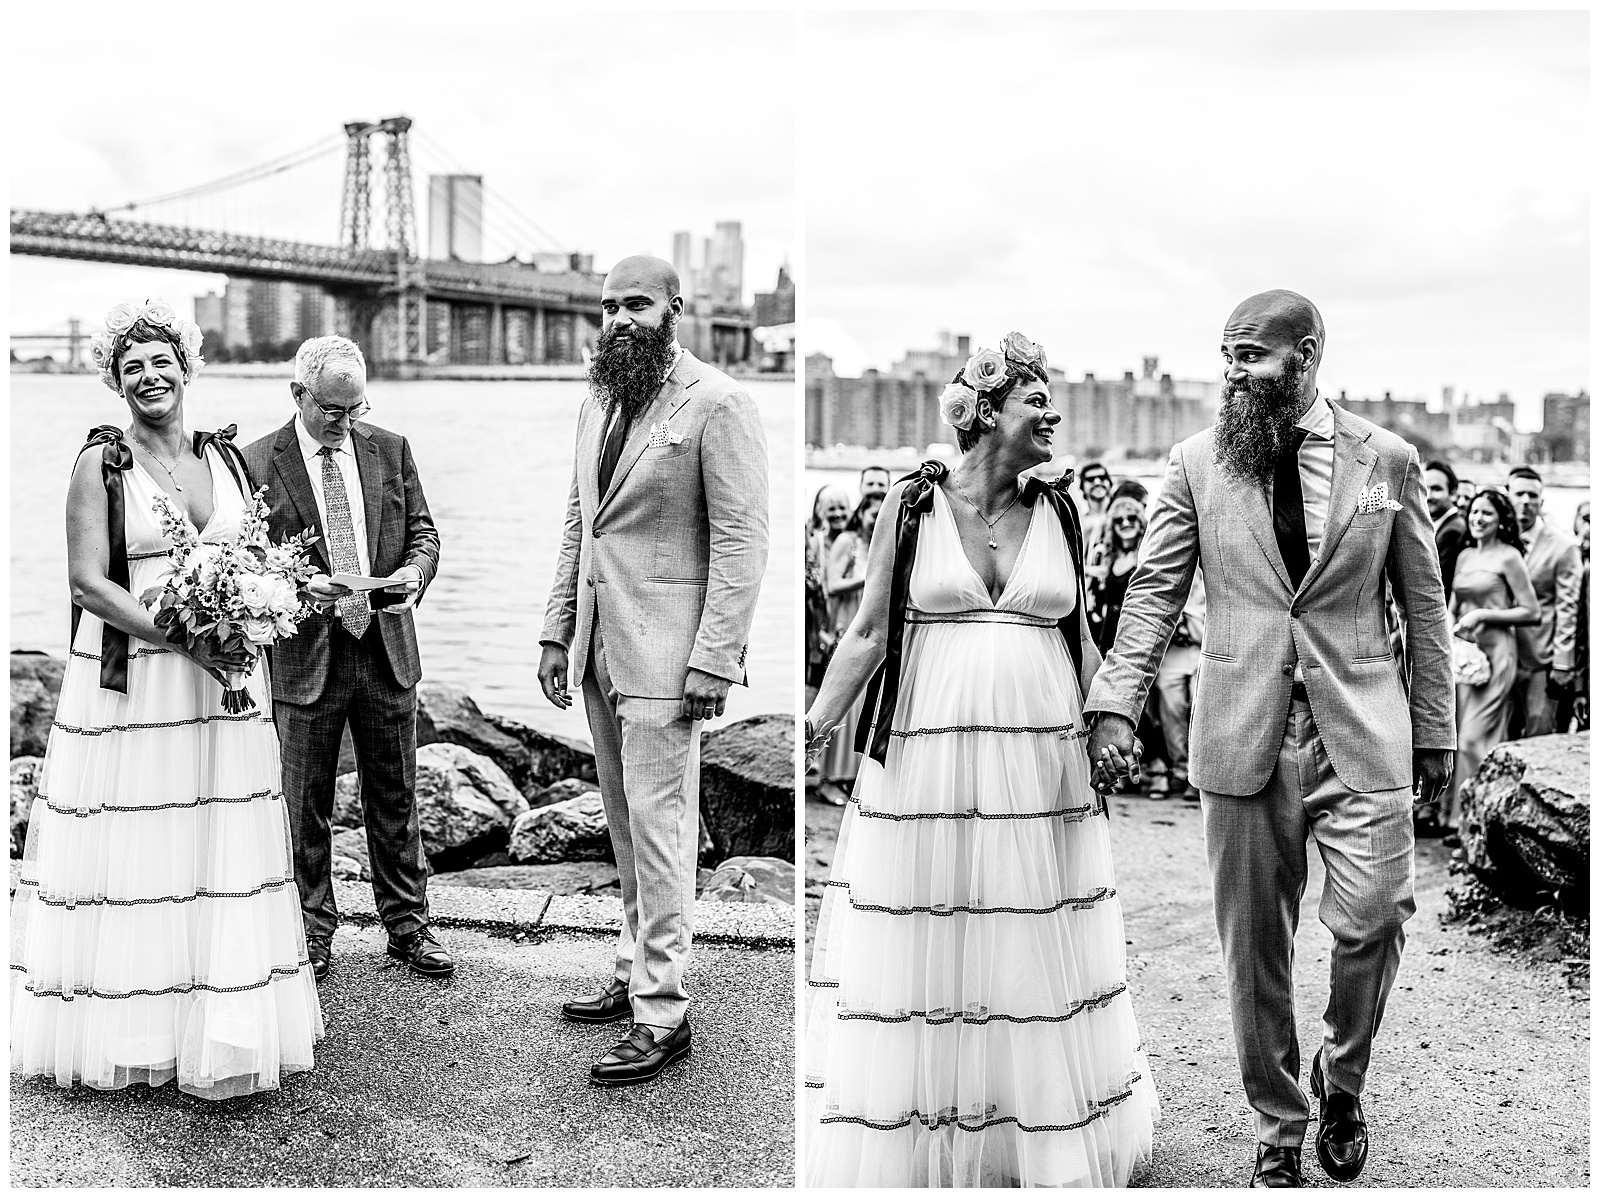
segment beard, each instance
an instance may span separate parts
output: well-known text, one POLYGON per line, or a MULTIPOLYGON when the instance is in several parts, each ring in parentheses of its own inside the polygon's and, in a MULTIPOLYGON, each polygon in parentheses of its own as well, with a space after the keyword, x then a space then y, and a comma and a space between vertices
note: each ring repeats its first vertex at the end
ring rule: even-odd
POLYGON ((674 359, 676 319, 669 312, 659 325, 649 329, 634 324, 624 336, 615 328, 602 333, 597 340, 588 371, 588 380, 593 393, 608 411, 620 406, 624 417, 631 422, 645 410, 660 390, 674 359))
POLYGON ((1271 484, 1277 459, 1298 419, 1301 380, 1305 372, 1304 364, 1292 357, 1285 361, 1283 372, 1275 377, 1263 378, 1251 377, 1239 384, 1224 383, 1214 435, 1215 459, 1222 468, 1238 477, 1256 482, 1264 488, 1271 484))

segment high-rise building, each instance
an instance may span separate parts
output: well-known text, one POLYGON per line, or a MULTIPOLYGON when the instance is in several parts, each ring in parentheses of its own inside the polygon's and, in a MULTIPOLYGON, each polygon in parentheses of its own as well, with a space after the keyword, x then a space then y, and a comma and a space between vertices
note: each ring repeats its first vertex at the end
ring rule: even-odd
POLYGON ((250 319, 253 293, 258 284, 255 280, 229 277, 223 295, 223 341, 230 350, 248 350, 252 344, 251 325, 250 319))
POLYGON ((224 297, 214 292, 208 292, 204 295, 194 297, 194 322, 201 330, 205 340, 214 344, 225 342, 224 297))
POLYGON ((753 318, 755 326, 768 328, 796 322, 796 289, 785 264, 780 266, 776 285, 772 292, 756 292, 753 318))
POLYGON ((740 305, 743 295, 743 246, 741 221, 723 221, 716 224, 714 238, 708 242, 707 267, 710 274, 710 294, 714 304, 740 305))
POLYGON ((429 180, 429 231, 428 254, 431 258, 475 262, 482 261, 483 203, 482 175, 430 175, 429 180))
POLYGON ((1575 461, 1586 462, 1590 461, 1590 435, 1589 394, 1583 389, 1576 394, 1553 393, 1545 394, 1542 438, 1546 445, 1552 462, 1575 461))
POLYGON ((672 264, 679 277, 681 290, 685 296, 692 298, 694 294, 693 279, 694 270, 691 234, 687 231, 678 231, 673 234, 672 249, 672 264))

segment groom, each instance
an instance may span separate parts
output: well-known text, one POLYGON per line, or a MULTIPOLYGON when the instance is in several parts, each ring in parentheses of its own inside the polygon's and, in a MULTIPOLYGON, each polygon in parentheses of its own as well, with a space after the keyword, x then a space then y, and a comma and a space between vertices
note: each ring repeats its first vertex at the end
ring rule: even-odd
POLYGON ((621 883, 624 913, 612 975, 599 993, 564 1003, 565 1018, 594 1024, 632 1018, 631 1032, 590 1069, 595 1085, 618 1086, 648 1081, 690 1050, 690 1031, 682 975, 688 959, 697 880, 699 744, 703 721, 722 713, 730 685, 743 681, 747 638, 767 557, 767 460, 761 420, 750 396, 738 385, 676 344, 675 329, 683 307, 676 271, 662 259, 627 257, 606 276, 602 292, 603 325, 588 375, 592 393, 579 412, 575 464, 563 539, 541 639, 540 684, 549 701, 565 709, 571 702, 569 687, 581 686, 595 748, 597 773, 621 883))
POLYGON ((1174 447, 1138 570, 1128 589, 1116 640, 1083 706, 1097 715, 1088 747, 1098 786, 1126 771, 1134 755, 1134 725, 1198 566, 1205 573, 1208 621, 1193 715, 1190 776, 1199 789, 1218 928, 1226 965, 1238 1059, 1260 1139, 1252 1187, 1301 1186, 1300 1151, 1308 1120, 1293 1009, 1293 942, 1306 876, 1306 838, 1314 838, 1327 872, 1319 914, 1334 936, 1329 1001, 1309 1080, 1320 1105, 1316 1151, 1324 1171, 1340 1181, 1356 1178, 1367 1160, 1368 1131, 1360 1099, 1374 1036, 1398 968, 1406 920, 1414 913, 1412 802, 1433 802, 1451 774, 1455 746, 1454 689, 1443 588, 1416 452, 1401 439, 1331 404, 1315 386, 1326 338, 1317 308, 1296 293, 1278 290, 1250 297, 1235 309, 1223 330, 1224 388, 1217 424, 1174 447), (1392 658, 1385 617, 1385 580, 1404 615, 1408 669, 1392 658))
POLYGON ((275 718, 281 743, 283 786, 292 828, 295 875, 303 910, 309 960, 318 981, 328 973, 337 918, 332 882, 330 825, 342 734, 348 722, 355 749, 377 909, 388 932, 388 952, 425 977, 449 977, 456 965, 428 928, 424 860, 415 797, 415 719, 420 660, 411 610, 438 570, 439 542, 406 438, 358 420, 367 413, 365 360, 356 344, 338 335, 309 339, 298 350, 290 389, 297 412, 287 424, 244 450, 254 481, 266 485, 270 534, 275 542, 313 526, 320 538, 313 547, 320 571, 310 587, 325 606, 270 653, 275 718), (334 571, 392 580, 384 590, 352 593, 330 582, 334 571))

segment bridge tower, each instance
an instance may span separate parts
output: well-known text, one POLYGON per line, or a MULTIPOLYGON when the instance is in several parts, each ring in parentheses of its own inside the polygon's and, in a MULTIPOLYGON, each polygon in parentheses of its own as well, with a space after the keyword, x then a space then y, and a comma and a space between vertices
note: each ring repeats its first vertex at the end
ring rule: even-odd
MULTIPOLYGON (((410 117, 398 116, 375 122, 351 122, 344 125, 348 143, 341 211, 340 245, 345 251, 358 253, 369 249, 371 218, 371 137, 379 133, 387 139, 383 173, 385 196, 385 232, 396 262, 397 285, 394 291, 396 323, 395 360, 401 363, 420 363, 425 357, 425 330, 424 274, 418 254, 409 146, 410 117)), ((350 312, 341 324, 349 324, 353 336, 357 326, 370 326, 371 313, 350 312)))
POLYGON ((369 137, 375 126, 368 122, 351 122, 344 126, 348 144, 341 210, 340 247, 347 250, 358 251, 368 248, 370 220, 370 146, 369 137))

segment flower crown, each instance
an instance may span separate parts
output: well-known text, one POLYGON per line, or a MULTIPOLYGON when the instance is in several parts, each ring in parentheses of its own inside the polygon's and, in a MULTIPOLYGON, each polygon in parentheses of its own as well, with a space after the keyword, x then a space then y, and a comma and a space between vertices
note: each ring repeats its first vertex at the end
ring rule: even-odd
POLYGON ((114 360, 119 347, 126 349, 129 331, 141 321, 148 325, 169 330, 176 338, 185 382, 190 382, 205 364, 199 352, 204 338, 201 329, 192 321, 178 317, 174 310, 163 299, 148 300, 141 306, 125 303, 118 304, 106 314, 104 331, 95 334, 90 343, 90 355, 100 370, 101 381, 108 387, 121 395, 121 389, 113 373, 114 360))
POLYGON ((940 396, 939 405, 942 419, 953 427, 965 431, 970 430, 977 416, 977 402, 981 394, 997 405, 1016 384, 1028 378, 1048 383, 1048 366, 1044 351, 1019 333, 1011 332, 1002 339, 1000 351, 981 348, 971 356, 940 396))

